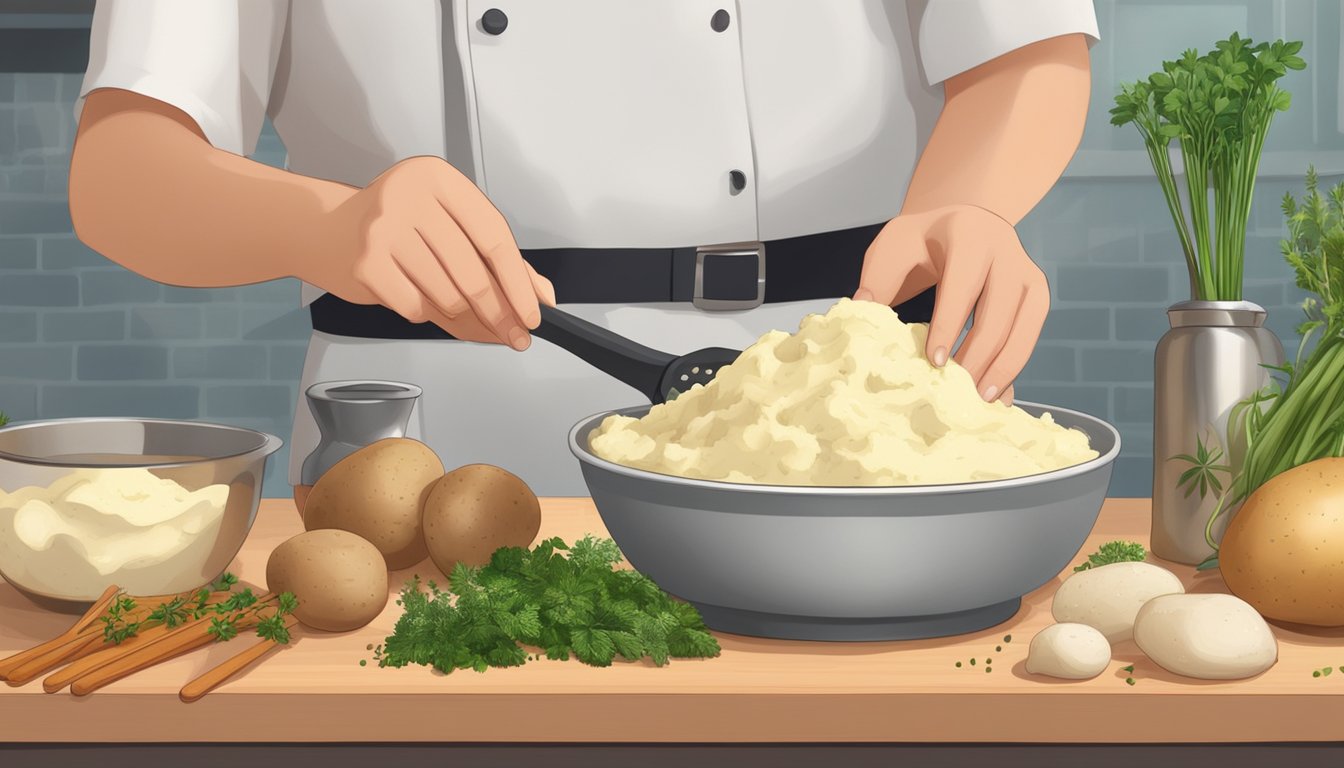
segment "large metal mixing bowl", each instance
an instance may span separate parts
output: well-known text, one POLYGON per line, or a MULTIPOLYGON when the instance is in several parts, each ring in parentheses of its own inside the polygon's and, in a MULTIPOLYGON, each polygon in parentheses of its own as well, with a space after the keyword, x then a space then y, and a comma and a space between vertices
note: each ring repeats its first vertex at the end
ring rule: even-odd
POLYGON ((138 595, 171 594, 195 589, 220 576, 239 551, 253 523, 259 502, 266 459, 283 444, 278 437, 244 428, 201 422, 130 418, 79 418, 19 423, 0 429, 0 576, 36 602, 58 610, 77 611, 91 603, 111 583, 138 595), (124 477, 128 488, 145 479, 144 472, 176 483, 184 494, 220 484, 228 488, 222 506, 209 504, 183 529, 169 520, 131 527, 108 514, 113 508, 147 510, 155 503, 137 500, 136 490, 111 500, 88 489, 64 502, 61 514, 51 514, 50 496, 72 485, 71 473, 103 470, 103 489, 115 488, 124 477), (114 569, 94 555, 82 539, 97 538, 102 545, 116 535, 124 535, 114 569), (156 556, 133 551, 151 541, 163 554, 156 556), (25 504, 34 504, 23 517, 18 512, 25 504), (90 530, 107 532, 89 537, 90 530))
MULTIPOLYGON (((987 628, 1013 617, 1023 596, 1055 578, 1079 551, 1097 520, 1120 447, 1120 434, 1107 422, 1076 411, 1018 401, 1031 414, 1050 412, 1059 424, 1084 431, 1100 457, 1078 465, 1022 478, 948 485, 891 487, 810 487, 742 484, 682 478, 628 467, 597 458, 589 448, 589 435, 609 413, 587 417, 571 430, 569 440, 602 521, 631 564, 670 593, 697 606, 709 628, 727 632, 777 638, 856 641, 924 638, 960 634, 987 628)), ((639 418, 651 407, 642 406, 614 412, 639 418)))

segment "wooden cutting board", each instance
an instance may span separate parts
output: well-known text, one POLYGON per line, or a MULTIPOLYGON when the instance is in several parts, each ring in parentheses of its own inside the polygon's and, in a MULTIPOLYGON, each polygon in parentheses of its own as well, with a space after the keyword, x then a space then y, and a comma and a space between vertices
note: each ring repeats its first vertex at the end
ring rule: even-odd
MULTIPOLYGON (((1027 597, 1017 615, 997 628, 959 637, 907 642, 827 644, 719 635, 724 653, 711 660, 674 660, 664 668, 630 662, 599 670, 572 662, 535 661, 518 668, 441 675, 426 668, 379 669, 366 648, 387 636, 401 610, 393 602, 370 627, 341 635, 299 630, 295 646, 275 654, 190 706, 176 698, 181 685, 243 647, 238 644, 209 648, 127 678, 85 698, 43 693, 39 681, 22 688, 0 687, 0 742, 336 741, 595 742, 1263 742, 1344 740, 1344 674, 1313 679, 1315 668, 1344 665, 1344 629, 1306 633, 1277 627, 1281 661, 1264 675, 1248 681, 1209 683, 1174 676, 1146 660, 1131 643, 1120 644, 1109 670, 1090 682, 1064 682, 1029 676, 1022 670, 1029 639, 1051 621, 1048 605, 1063 575, 1027 597), (1133 663, 1136 685, 1127 685, 1121 667, 1133 663)), ((73 619, 35 608, 7 585, 0 585, 0 654, 8 654, 59 634, 73 619)), ((269 551, 302 528, 291 502, 267 499, 233 570, 246 583, 260 585, 269 551)), ((1110 539, 1148 540, 1147 499, 1108 499, 1085 552, 1110 539)), ((546 499, 540 537, 606 533, 589 499, 546 499)), ((1180 575, 1191 591, 1225 591, 1219 575, 1163 563, 1180 575)), ((413 573, 438 576, 430 562, 391 575, 394 589, 413 573)))

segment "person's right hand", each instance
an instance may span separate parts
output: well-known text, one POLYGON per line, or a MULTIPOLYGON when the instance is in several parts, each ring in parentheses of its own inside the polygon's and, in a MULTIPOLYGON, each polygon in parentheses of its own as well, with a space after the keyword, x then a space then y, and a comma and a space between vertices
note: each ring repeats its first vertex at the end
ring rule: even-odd
POLYGON ((531 330, 540 323, 539 300, 555 305, 553 285, 524 261, 504 217, 472 182, 440 157, 419 156, 400 161, 336 208, 330 215, 331 225, 323 235, 313 283, 353 303, 385 305, 411 322, 433 322, 458 339, 507 344, 518 350, 528 348, 531 330))

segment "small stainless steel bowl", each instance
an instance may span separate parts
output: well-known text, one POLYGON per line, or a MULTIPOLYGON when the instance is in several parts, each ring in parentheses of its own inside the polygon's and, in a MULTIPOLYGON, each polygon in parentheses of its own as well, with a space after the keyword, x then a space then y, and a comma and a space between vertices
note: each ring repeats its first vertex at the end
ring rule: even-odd
MULTIPOLYGON (((773 638, 824 640, 888 640, 947 636, 981 630, 1013 617, 1023 596, 1053 579, 1079 551, 1097 520, 1120 448, 1119 432, 1104 421, 1076 411, 1018 401, 1029 414, 1051 413, 1059 424, 1085 431, 1098 459, 1034 476, 963 484, 890 487, 813 487, 741 484, 683 478, 628 467, 598 458, 589 448, 589 435, 610 412, 581 420, 570 432, 569 442, 604 524, 631 564, 670 593, 697 606, 710 629, 773 638)), ((642 406, 614 412, 638 418, 651 407, 642 406)))
MULTIPOLYGON (((79 418, 18 423, 0 429, 0 576, 37 603, 60 610, 77 611, 91 603, 110 584, 117 584, 134 595, 170 594, 195 589, 219 576, 239 551, 256 516, 267 458, 283 444, 278 437, 249 429, 203 422, 129 418, 79 418), (44 504, 51 488, 72 484, 71 474, 103 469, 112 487, 120 477, 151 475, 174 482, 189 492, 217 485, 226 486, 222 512, 201 517, 212 521, 196 529, 177 531, 171 525, 155 533, 157 540, 170 554, 157 558, 130 560, 111 570, 97 564, 80 538, 61 528, 63 520, 76 519, 110 525, 112 529, 141 534, 153 525, 130 529, 105 516, 112 502, 99 509, 101 497, 90 493, 67 503, 55 516, 37 506, 38 514, 19 518, 24 504, 44 504)), ((138 496, 116 502, 135 505, 138 496)))

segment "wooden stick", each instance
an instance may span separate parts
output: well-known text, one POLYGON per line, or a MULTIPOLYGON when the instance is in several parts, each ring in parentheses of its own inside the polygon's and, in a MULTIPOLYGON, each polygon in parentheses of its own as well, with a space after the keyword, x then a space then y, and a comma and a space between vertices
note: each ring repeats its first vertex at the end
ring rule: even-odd
MULTIPOLYGON (((84 696, 136 672, 172 659, 201 647, 216 642, 216 638, 208 632, 209 624, 205 622, 197 622, 176 628, 166 635, 118 657, 110 662, 76 679, 71 684, 71 693, 77 696, 84 696)), ((247 616, 236 624, 238 630, 254 628, 259 621, 253 616, 247 616)))
POLYGON ((25 685, 49 671, 72 661, 92 654, 103 646, 103 639, 100 632, 87 632, 77 636, 72 640, 13 669, 8 676, 7 684, 12 687, 25 685))
POLYGON ((72 626, 59 636, 32 648, 12 655, 0 661, 0 680, 8 680, 12 670, 69 642, 92 625, 106 610, 113 598, 118 596, 120 589, 115 585, 110 585, 94 603, 72 626))
POLYGON ((79 677, 99 668, 136 649, 163 638, 167 634, 185 628, 185 624, 171 630, 163 625, 152 627, 129 638, 118 644, 101 643, 93 647, 90 653, 74 660, 62 669, 50 675, 43 680, 43 690, 48 693, 55 693, 70 684, 79 677))
MULTIPOLYGON (((178 695, 182 701, 187 703, 194 702, 276 648, 288 647, 288 644, 280 644, 268 639, 259 642, 219 664, 183 687, 178 695)), ((292 630, 299 622, 292 615, 285 618, 285 628, 292 630)))

